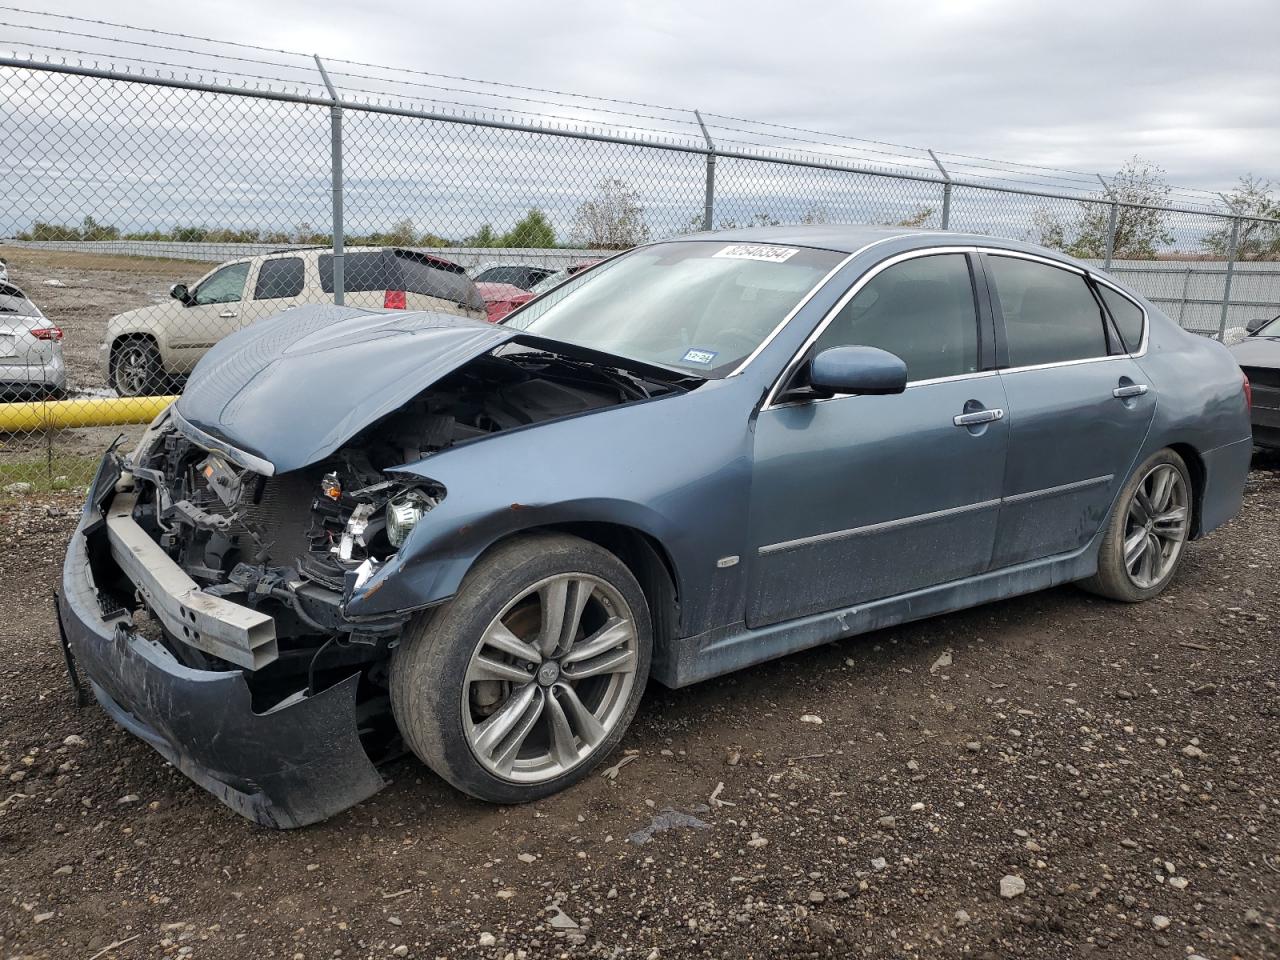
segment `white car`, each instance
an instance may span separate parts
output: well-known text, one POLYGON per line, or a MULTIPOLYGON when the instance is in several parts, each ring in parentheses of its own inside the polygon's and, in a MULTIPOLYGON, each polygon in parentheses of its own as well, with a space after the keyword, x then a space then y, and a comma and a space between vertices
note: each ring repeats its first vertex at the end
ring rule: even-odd
MULTIPOLYGON (((177 387, 208 349, 221 339, 244 326, 302 304, 334 302, 333 251, 323 248, 285 250, 221 264, 190 287, 176 283, 170 290, 172 300, 117 315, 109 323, 100 350, 105 381, 123 397, 177 392, 177 387)), ((356 307, 436 311, 486 319, 485 304, 463 268, 437 256, 403 248, 351 248, 344 252, 345 304, 356 307)))
POLYGON ((18 287, 0 281, 0 401, 52 398, 61 398, 66 392, 66 369, 63 354, 63 331, 46 318, 18 287))

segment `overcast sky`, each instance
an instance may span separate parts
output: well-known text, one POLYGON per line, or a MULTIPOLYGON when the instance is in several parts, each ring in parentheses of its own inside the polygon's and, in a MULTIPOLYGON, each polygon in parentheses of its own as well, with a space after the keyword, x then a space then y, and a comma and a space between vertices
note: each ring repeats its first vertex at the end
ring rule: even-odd
POLYGON ((164 0, 54 0, 42 9, 231 40, 465 76, 676 105, 942 150, 1108 173, 1136 153, 1163 166, 1173 184, 1224 190, 1245 172, 1280 181, 1280 2, 1276 0, 1150 0, 1056 3, 1021 0, 917 0, 838 3, 789 0, 594 2, 420 2, 375 0, 340 5, 324 0, 236 0, 180 5, 164 0))

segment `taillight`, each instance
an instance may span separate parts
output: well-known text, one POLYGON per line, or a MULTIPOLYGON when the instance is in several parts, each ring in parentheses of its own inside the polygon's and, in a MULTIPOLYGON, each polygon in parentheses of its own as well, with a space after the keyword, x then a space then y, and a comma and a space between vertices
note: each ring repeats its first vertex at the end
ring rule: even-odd
POLYGON ((29 331, 32 337, 40 340, 59 341, 63 340, 63 331, 59 328, 54 326, 43 328, 36 328, 29 331))
POLYGON ((1250 382, 1247 374, 1242 374, 1243 384, 1243 391, 1246 403, 1246 408, 1251 411, 1252 403, 1252 391, 1250 382))
POLYGON ((386 290, 384 298, 384 308, 402 310, 407 309, 407 299, 406 292, 401 290, 386 290))

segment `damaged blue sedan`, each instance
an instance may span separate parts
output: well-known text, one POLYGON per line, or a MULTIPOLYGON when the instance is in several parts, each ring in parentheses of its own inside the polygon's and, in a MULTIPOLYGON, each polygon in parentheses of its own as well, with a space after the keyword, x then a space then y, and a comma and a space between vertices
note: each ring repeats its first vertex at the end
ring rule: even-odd
POLYGON ((731 231, 645 245, 588 269, 494 325, 449 315, 307 306, 255 324, 218 343, 197 366, 183 394, 130 453, 107 453, 68 549, 58 607, 70 671, 113 718, 242 815, 279 828, 313 823, 370 796, 384 784, 378 765, 407 749, 460 791, 501 804, 541 798, 581 780, 621 742, 650 678, 674 688, 847 636, 1069 582, 1130 603, 1159 595, 1174 578, 1186 546, 1238 512, 1251 449, 1247 386, 1226 347, 1183 331, 1151 304, 1090 266, 1038 247, 977 236, 867 227, 813 226, 731 231))

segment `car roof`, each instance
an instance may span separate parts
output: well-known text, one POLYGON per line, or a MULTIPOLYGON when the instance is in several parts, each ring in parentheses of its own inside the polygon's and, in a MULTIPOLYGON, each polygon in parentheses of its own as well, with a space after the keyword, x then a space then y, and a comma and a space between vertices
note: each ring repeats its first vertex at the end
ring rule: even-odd
POLYGON ((992 247, 1034 254, 1057 260, 1096 273, 1098 268, 1057 251, 1022 241, 986 235, 873 224, 801 224, 742 228, 698 233, 671 239, 678 240, 707 240, 752 243, 765 243, 826 249, 853 255, 871 244, 900 240, 907 249, 931 245, 968 245, 992 247))

